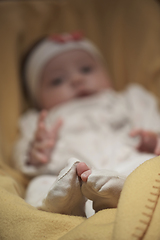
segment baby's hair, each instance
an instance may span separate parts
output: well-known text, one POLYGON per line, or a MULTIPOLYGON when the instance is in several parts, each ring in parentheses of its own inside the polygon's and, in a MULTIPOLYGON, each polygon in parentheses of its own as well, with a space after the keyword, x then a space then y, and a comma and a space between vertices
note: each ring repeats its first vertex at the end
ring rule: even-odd
POLYGON ((43 37, 37 40, 31 47, 27 52, 22 59, 20 67, 20 73, 21 83, 23 94, 27 101, 31 102, 30 95, 27 83, 26 74, 26 65, 30 56, 34 50, 36 48, 45 40, 46 36, 43 36, 43 37))

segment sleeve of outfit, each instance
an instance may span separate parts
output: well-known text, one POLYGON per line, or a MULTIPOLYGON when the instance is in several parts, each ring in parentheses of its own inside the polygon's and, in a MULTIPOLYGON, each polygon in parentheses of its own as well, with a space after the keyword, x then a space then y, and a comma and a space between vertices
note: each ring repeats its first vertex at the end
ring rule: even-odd
POLYGON ((131 112, 133 123, 133 128, 137 129, 141 129, 153 131, 159 133, 160 131, 160 114, 158 104, 158 102, 155 96, 151 93, 139 85, 137 84, 131 84, 127 89, 125 93, 126 98, 131 112))
POLYGON ((14 150, 14 163, 16 168, 25 174, 29 176, 34 176, 38 175, 38 168, 34 166, 30 165, 27 164, 28 158, 28 152, 30 144, 34 136, 36 129, 38 117, 38 112, 31 110, 22 116, 19 122, 19 125, 20 137, 15 145, 14 150))

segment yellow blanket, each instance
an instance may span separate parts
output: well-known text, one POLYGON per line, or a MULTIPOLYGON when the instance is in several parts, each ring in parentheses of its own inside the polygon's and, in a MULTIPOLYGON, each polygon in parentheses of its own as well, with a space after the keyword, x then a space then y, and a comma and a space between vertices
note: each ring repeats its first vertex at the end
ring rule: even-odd
POLYGON ((159 201, 160 191, 160 157, 149 160, 139 167, 128 177, 122 192, 118 207, 117 209, 109 209, 101 211, 88 219, 73 216, 69 216, 44 212, 36 209, 27 204, 23 199, 26 187, 29 179, 13 169, 12 162, 12 151, 13 145, 17 137, 17 122, 20 115, 25 109, 27 105, 22 93, 20 86, 20 81, 19 66, 21 59, 31 43, 44 34, 72 31, 80 29, 92 40, 97 44, 102 51, 107 61, 107 66, 114 83, 116 89, 123 89, 126 84, 130 82, 137 82, 142 84, 153 92, 159 97, 160 81, 160 7, 158 1, 150 0, 67 0, 49 0, 41 1, 0 1, 0 8, 0 123, 0 240, 15 240, 68 239, 101 240, 106 239, 127 240, 131 239, 140 240, 160 239, 160 230, 159 226, 160 220, 160 205, 159 201))
POLYGON ((75 239, 94 240, 101 239, 108 240, 113 239, 117 240, 142 239, 148 240, 153 239, 160 239, 160 227, 159 229, 160 217, 160 157, 157 157, 146 162, 136 169, 127 179, 121 194, 120 200, 117 209, 109 209, 100 211, 90 218, 86 219, 81 217, 69 216, 40 211, 29 205, 20 197, 20 191, 19 186, 13 178, 1 171, 0 180, 0 239, 4 240, 23 239, 27 240, 54 239, 68 240, 75 239))

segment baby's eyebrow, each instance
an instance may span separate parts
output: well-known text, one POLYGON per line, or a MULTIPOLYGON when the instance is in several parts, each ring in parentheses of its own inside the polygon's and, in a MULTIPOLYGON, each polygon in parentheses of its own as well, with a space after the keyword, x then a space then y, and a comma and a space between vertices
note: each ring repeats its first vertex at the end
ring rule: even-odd
POLYGON ((89 59, 90 60, 86 59, 82 59, 75 62, 78 64, 85 65, 90 65, 94 63, 94 61, 93 61, 89 59))

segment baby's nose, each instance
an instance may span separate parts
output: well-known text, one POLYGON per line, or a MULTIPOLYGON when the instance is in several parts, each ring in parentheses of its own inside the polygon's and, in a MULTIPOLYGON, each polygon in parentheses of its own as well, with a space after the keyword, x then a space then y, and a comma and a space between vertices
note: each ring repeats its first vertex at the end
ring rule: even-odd
POLYGON ((77 73, 78 74, 75 74, 72 76, 71 83, 73 87, 77 87, 81 86, 84 82, 84 77, 82 75, 77 73))

